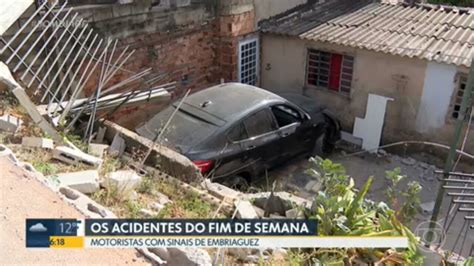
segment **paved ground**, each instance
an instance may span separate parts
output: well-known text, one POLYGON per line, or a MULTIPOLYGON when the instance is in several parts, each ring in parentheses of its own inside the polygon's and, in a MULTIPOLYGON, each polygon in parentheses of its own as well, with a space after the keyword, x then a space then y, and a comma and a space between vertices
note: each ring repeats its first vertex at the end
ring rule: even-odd
MULTIPOLYGON (((440 163, 443 162, 424 154, 415 154, 409 155, 419 160, 408 159, 400 156, 388 154, 384 156, 367 154, 345 157, 349 151, 345 150, 338 150, 328 158, 335 162, 340 163, 345 167, 347 174, 353 177, 357 187, 361 187, 370 175, 374 177, 374 182, 368 194, 368 198, 377 201, 387 201, 384 191, 389 183, 385 176, 385 171, 400 167, 403 175, 409 176, 402 184, 402 189, 411 180, 415 180, 419 182, 423 188, 420 194, 421 203, 434 203, 438 188, 439 183, 435 177, 434 171, 438 168, 431 164, 423 163, 428 161, 441 167, 440 163)), ((283 190, 296 190, 298 195, 310 199, 314 196, 315 192, 306 190, 305 187, 308 182, 315 179, 304 173, 311 165, 306 158, 298 158, 281 167, 269 172, 268 183, 272 184, 273 180, 278 180, 279 188, 283 190)), ((461 236, 454 252, 459 253, 464 235, 467 234, 465 243, 461 254, 465 256, 468 255, 474 242, 474 230, 462 230, 466 213, 459 213, 455 218, 453 224, 447 232, 447 240, 443 247, 446 250, 452 250, 457 237, 461 234, 461 236)), ((418 226, 424 226, 424 222, 429 221, 432 212, 426 212, 422 215, 418 215, 417 219, 410 225, 414 231, 418 226)), ((446 197, 441 211, 440 224, 444 222, 451 198, 446 197)), ((267 182, 264 177, 258 184, 265 189, 267 182)), ((464 169, 472 173, 474 170, 471 170, 474 166, 463 165, 464 169)))
POLYGON ((68 264, 79 265, 148 265, 150 264, 133 249, 36 249, 25 249, 25 221, 26 217, 37 218, 83 218, 83 215, 71 206, 64 202, 54 193, 22 169, 15 166, 5 157, 0 157, 0 265, 64 265, 68 264))

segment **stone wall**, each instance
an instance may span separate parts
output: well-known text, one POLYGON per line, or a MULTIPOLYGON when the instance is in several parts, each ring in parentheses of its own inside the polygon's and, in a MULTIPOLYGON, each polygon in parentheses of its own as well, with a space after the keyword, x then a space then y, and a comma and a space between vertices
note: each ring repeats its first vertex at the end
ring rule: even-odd
MULTIPOLYGON (((202 178, 197 167, 186 157, 168 148, 161 145, 156 145, 145 163, 147 165, 156 168, 165 173, 188 183, 199 182, 202 178)), ((153 142, 127 129, 109 121, 103 121, 105 127, 107 128, 105 136, 106 141, 111 142, 116 134, 125 140, 125 146, 126 144, 125 152, 129 153, 132 157, 136 154, 144 155, 153 144, 153 142)))

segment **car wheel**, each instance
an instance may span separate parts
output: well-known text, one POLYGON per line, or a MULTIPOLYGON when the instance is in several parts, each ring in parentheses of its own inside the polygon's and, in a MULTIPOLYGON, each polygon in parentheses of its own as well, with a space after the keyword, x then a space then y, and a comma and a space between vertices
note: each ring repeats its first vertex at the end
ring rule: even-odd
POLYGON ((230 177, 229 180, 224 183, 227 186, 232 189, 239 190, 237 191, 242 191, 246 192, 249 188, 250 187, 248 181, 244 177, 237 175, 230 177))
POLYGON ((327 139, 327 132, 325 132, 319 136, 316 141, 315 144, 312 155, 315 156, 326 157, 331 154, 334 148, 334 145, 328 142, 327 139))

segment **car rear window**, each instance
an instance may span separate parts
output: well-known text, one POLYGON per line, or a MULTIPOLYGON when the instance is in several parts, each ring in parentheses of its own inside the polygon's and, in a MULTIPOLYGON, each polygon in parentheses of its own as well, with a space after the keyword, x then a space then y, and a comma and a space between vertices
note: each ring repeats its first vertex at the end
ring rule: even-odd
MULTIPOLYGON (((162 136, 161 142, 169 147, 184 153, 194 146, 198 144, 216 131, 219 128, 205 120, 186 112, 179 110, 173 118, 162 136)), ((172 105, 156 115, 151 120, 147 122, 143 129, 137 130, 140 134, 150 139, 154 139, 166 123, 166 122, 176 108, 172 105)))

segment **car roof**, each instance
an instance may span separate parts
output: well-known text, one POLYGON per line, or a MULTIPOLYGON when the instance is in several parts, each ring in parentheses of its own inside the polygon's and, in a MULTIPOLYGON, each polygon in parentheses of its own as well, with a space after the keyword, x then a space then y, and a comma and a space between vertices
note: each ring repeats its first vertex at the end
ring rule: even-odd
POLYGON ((262 107, 270 102, 285 102, 286 100, 279 96, 263 89, 249 85, 238 83, 225 83, 202 90, 191 95, 185 100, 185 103, 200 111, 216 118, 227 122, 238 119, 247 114, 262 107))

